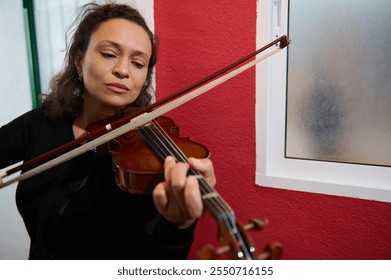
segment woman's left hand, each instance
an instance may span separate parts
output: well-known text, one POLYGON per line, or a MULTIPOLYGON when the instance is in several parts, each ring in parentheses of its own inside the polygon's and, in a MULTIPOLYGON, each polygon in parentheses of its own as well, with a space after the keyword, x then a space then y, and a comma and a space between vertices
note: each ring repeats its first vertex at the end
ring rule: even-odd
POLYGON ((203 214, 203 205, 201 195, 197 178, 194 176, 187 176, 187 172, 190 167, 200 171, 209 185, 214 187, 216 183, 216 180, 212 163, 209 159, 201 159, 189 158, 188 163, 176 162, 174 158, 170 156, 166 158, 164 165, 164 171, 165 181, 158 184, 153 192, 153 196, 155 204, 158 210, 166 219, 179 227, 184 228, 189 226, 198 218, 203 214))

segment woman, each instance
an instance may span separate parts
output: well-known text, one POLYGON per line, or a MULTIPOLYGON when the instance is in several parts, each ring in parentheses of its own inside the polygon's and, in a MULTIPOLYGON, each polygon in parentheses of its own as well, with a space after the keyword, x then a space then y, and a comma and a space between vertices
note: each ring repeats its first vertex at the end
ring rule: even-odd
MULTIPOLYGON (((165 181, 157 185, 152 195, 140 196, 124 192, 116 186, 110 156, 97 156, 91 151, 19 183, 16 195, 17 207, 22 216, 31 240, 29 259, 185 259, 192 243, 195 220, 202 214, 202 202, 197 180, 186 176, 189 166, 199 170, 211 185, 215 185, 215 178, 211 162, 207 159, 189 159, 188 163, 177 163, 170 157, 165 160, 165 181)), ((90 4, 83 7, 79 24, 69 45, 63 70, 51 82, 52 92, 44 100, 42 107, 29 112, 0 128, 0 169, 21 160, 26 161, 83 135, 87 126, 91 123, 117 115, 128 107, 141 107, 147 105, 150 100, 149 90, 153 68, 156 62, 156 47, 153 35, 138 12, 129 6, 116 4, 90 4)))

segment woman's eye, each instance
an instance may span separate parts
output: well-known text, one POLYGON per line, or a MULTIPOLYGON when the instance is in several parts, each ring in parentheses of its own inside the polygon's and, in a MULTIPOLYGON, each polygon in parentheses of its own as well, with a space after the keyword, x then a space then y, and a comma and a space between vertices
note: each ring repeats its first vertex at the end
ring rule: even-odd
POLYGON ((135 67, 140 69, 144 67, 146 65, 144 63, 137 61, 132 61, 132 63, 135 67))
POLYGON ((115 55, 111 53, 103 52, 101 52, 101 55, 105 58, 115 58, 115 55))

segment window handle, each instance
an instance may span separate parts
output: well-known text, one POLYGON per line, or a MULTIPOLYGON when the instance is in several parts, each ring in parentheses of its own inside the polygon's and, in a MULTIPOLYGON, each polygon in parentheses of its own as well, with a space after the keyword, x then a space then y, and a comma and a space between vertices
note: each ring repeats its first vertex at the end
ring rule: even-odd
POLYGON ((275 38, 280 36, 281 26, 281 0, 273 0, 272 13, 272 23, 273 21, 272 28, 272 33, 275 38))

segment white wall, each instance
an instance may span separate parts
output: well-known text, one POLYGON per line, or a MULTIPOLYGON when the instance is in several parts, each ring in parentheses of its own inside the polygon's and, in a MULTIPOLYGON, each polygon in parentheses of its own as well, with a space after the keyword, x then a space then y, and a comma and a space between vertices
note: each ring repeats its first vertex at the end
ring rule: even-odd
MULTIPOLYGON (((1 42, 0 47, 0 84, 0 125, 2 125, 19 115, 30 109, 32 104, 30 92, 30 86, 28 73, 27 54, 24 27, 22 1, 0 1, 0 38, 1 42)), ((28 259, 29 239, 22 220, 16 208, 15 201, 15 194, 16 184, 12 185, 0 190, 0 259, 28 259)))

